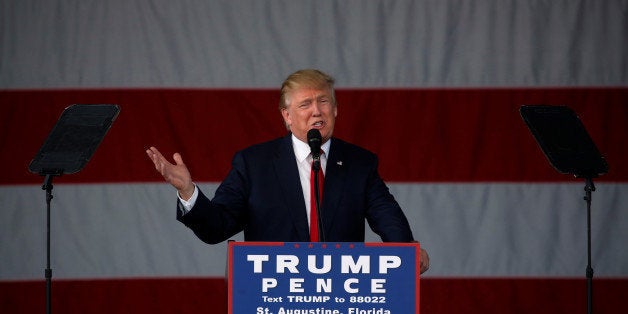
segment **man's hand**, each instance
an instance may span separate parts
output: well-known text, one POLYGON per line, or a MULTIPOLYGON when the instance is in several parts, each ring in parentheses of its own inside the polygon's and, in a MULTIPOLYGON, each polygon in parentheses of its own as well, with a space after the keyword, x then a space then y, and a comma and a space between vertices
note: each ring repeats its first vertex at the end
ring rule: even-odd
POLYGON ((173 157, 175 164, 170 163, 155 147, 151 147, 145 151, 148 156, 153 162, 157 171, 163 176, 166 181, 176 188, 181 198, 187 200, 191 197, 194 191, 195 187, 192 181, 190 172, 184 163, 180 154, 176 152, 173 157))
POLYGON ((420 249, 420 273, 422 274, 429 269, 429 257, 427 253, 424 249, 420 249))

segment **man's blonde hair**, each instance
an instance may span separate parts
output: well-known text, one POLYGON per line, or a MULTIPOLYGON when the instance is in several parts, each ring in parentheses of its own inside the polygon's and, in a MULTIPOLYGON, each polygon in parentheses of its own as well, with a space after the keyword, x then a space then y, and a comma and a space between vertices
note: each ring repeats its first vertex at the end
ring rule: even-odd
POLYGON ((303 69, 293 73, 286 78, 282 85, 279 106, 280 111, 288 107, 288 103, 287 94, 291 91, 300 87, 310 87, 318 89, 322 89, 329 88, 331 93, 332 103, 335 107, 336 103, 334 88, 334 78, 323 72, 315 69, 303 69))

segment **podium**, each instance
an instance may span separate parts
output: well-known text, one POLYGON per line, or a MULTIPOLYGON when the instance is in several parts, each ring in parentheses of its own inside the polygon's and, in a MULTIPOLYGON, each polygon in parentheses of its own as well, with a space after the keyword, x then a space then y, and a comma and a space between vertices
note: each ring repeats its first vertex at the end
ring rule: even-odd
POLYGON ((418 243, 374 243, 290 242, 231 242, 228 248, 228 314, 254 313, 267 314, 285 314, 289 313, 310 314, 370 314, 419 313, 419 301, 420 247, 418 243))

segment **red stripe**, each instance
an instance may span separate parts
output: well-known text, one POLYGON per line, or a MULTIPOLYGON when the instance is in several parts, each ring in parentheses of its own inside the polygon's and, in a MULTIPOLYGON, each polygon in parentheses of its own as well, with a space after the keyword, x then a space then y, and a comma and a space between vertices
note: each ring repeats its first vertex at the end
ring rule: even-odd
MULTIPOLYGON (((547 88, 543 89, 476 89, 338 90, 337 95, 340 107, 335 135, 370 149, 380 156, 380 172, 386 181, 430 182, 526 181, 569 181, 572 177, 558 174, 548 163, 518 113, 518 108, 525 104, 567 104, 577 112, 611 167, 610 173, 599 180, 628 182, 628 167, 619 167, 628 157, 625 144, 628 140, 628 88, 547 88)), ((144 153, 146 146, 155 145, 168 155, 180 151, 197 181, 220 181, 227 172, 234 152, 251 144, 282 136, 286 133, 277 109, 278 93, 273 90, 139 90, 74 90, 0 91, 1 114, 0 119, 0 164, 6 165, 0 184, 40 183, 41 178, 28 172, 26 168, 65 107, 75 103, 115 103, 121 106, 120 116, 90 162, 80 173, 60 178, 57 183, 84 182, 161 182, 144 153)))
MULTIPOLYGON (((130 313, 140 314, 145 313, 226 313, 226 284, 224 278, 207 278, 205 279, 138 279, 116 280, 53 280, 52 289, 52 312, 69 314, 130 313)), ((533 313, 537 314, 586 313, 586 279, 509 278, 493 279, 429 278, 421 280, 421 313, 438 313, 442 314, 467 313, 499 314, 508 313, 533 313)), ((45 305, 45 281, 31 282, 0 282, 0 307, 3 313, 43 313, 45 305)), ((595 313, 622 313, 625 309, 626 292, 628 291, 628 279, 612 279, 602 278, 593 280, 593 304, 595 313)))

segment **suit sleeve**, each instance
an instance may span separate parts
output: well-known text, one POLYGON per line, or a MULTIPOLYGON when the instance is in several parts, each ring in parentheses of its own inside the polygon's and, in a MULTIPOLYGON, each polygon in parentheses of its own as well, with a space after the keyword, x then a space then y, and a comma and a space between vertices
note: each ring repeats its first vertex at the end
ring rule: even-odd
MULTIPOLYGON (((197 237, 206 243, 213 244, 219 243, 228 239, 243 230, 246 219, 246 207, 248 196, 248 182, 245 175, 245 165, 241 153, 236 153, 232 162, 232 168, 227 176, 220 185, 216 191, 214 198, 211 201, 199 188, 199 194, 195 204, 190 211, 183 215, 181 210, 177 210, 177 219, 183 223, 194 232, 197 237)), ((178 207, 183 205, 178 202, 178 207)))
POLYGON ((414 241, 413 235, 407 219, 401 208, 378 173, 378 162, 377 157, 374 157, 372 162, 369 164, 366 188, 366 218, 372 230, 381 237, 382 241, 387 242, 410 242, 414 241))

